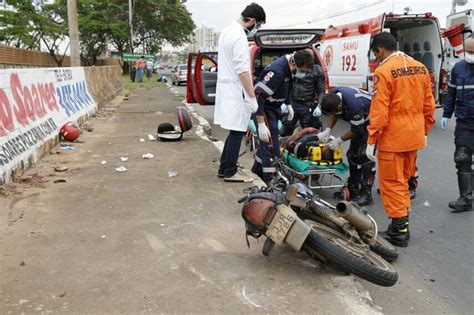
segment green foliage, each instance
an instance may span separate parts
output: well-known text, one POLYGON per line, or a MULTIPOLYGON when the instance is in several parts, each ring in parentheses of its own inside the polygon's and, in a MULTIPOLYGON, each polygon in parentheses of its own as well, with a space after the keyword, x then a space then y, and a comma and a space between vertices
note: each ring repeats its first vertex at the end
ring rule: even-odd
POLYGON ((6 4, 15 10, 10 10, 0 9, 0 24, 3 26, 0 30, 0 41, 6 44, 21 48, 40 50, 41 46, 46 47, 59 66, 63 60, 57 56, 61 42, 65 39, 66 32, 65 21, 60 18, 56 13, 54 5, 43 5, 38 11, 31 1, 21 0, 6 0, 6 4))
MULTIPOLYGON (((0 40, 9 45, 31 49, 39 49, 42 42, 52 54, 58 51, 60 42, 64 40, 67 33, 67 0, 57 0, 53 5, 44 5, 37 11, 30 0, 6 0, 7 4, 15 8, 15 11, 5 10, 0 10, 0 25, 6 26, 0 29, 0 40)), ((99 56, 110 46, 116 48, 119 53, 132 50, 129 33, 128 17, 129 13, 128 0, 77 0, 78 20, 80 37, 81 53, 83 61, 90 64, 95 64, 99 56)), ((188 39, 195 27, 190 14, 180 1, 168 0, 134 0, 133 15, 134 40, 133 49, 147 53, 156 53, 165 41, 173 45, 181 45, 188 39)))

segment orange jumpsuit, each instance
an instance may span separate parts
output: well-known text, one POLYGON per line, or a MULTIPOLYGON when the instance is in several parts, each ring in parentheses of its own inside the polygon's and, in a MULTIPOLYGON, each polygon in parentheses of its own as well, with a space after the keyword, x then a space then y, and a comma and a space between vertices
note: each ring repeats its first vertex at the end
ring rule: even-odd
POLYGON ((382 201, 389 218, 401 218, 407 216, 410 205, 410 195, 408 187, 408 180, 415 172, 417 150, 425 147, 425 137, 434 123, 435 102, 432 94, 429 73, 426 67, 421 63, 401 53, 397 52, 385 59, 374 72, 374 87, 376 91, 372 99, 369 117, 370 123, 368 127, 369 134, 368 143, 377 145, 378 174, 382 201))

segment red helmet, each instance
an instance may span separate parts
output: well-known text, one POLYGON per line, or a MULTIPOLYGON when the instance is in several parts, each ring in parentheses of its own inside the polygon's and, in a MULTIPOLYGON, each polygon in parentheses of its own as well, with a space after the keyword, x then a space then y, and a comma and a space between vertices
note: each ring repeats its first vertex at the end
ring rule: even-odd
POLYGON ((71 122, 69 122, 62 126, 62 127, 60 130, 60 135, 66 140, 71 142, 77 139, 80 135, 80 129, 75 125, 71 122))

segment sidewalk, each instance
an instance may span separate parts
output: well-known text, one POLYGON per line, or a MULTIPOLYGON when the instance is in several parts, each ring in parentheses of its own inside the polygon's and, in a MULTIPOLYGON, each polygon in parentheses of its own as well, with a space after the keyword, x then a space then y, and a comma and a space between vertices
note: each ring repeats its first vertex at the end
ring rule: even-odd
POLYGON ((157 124, 164 122, 176 123, 174 110, 182 102, 166 88, 140 89, 125 102, 112 104, 90 121, 95 131, 81 135, 82 144, 74 144, 76 150, 68 151, 56 148, 62 154, 50 154, 25 174, 27 181, 9 187, 9 196, 0 196, 0 313, 135 313, 271 313, 368 314, 378 312, 370 304, 361 285, 351 277, 319 264, 304 253, 296 253, 285 247, 276 248, 271 258, 261 255, 262 241, 251 240, 251 249, 247 248, 239 205, 236 201, 248 184, 227 184, 216 177, 219 152, 212 143, 201 139, 191 131, 184 135, 183 141, 175 143, 154 142, 147 140, 147 134, 156 135, 157 124), (68 171, 61 173, 54 172, 54 166, 66 166, 68 171), (144 153, 152 153, 155 157, 150 160, 141 159, 144 153), (123 165, 129 170, 121 174, 114 170, 123 165), (169 170, 177 172, 178 176, 168 177, 169 170), (127 155, 129 161, 121 162, 119 157, 127 155), (62 178, 66 183, 53 183, 62 178))

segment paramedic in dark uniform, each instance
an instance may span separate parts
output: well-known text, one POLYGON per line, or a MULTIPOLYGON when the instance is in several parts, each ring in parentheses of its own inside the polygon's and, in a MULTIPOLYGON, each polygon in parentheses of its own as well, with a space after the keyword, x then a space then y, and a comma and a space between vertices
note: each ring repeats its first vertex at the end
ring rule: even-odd
POLYGON ((455 201, 449 202, 449 208, 453 209, 452 212, 456 212, 469 211, 473 210, 472 205, 472 192, 474 185, 473 156, 474 148, 474 40, 472 37, 465 40, 465 59, 456 63, 452 70, 445 103, 443 115, 441 122, 442 129, 446 128, 448 121, 452 116, 453 111, 456 117, 455 136, 454 142, 456 147, 454 155, 454 159, 457 170, 458 182, 460 197, 455 201))
POLYGON ((254 89, 257 97, 258 107, 256 115, 258 134, 260 140, 252 170, 256 174, 267 184, 271 179, 276 171, 271 164, 271 155, 268 149, 268 146, 271 140, 274 155, 279 158, 280 154, 280 150, 278 122, 282 118, 281 109, 281 104, 286 103, 289 111, 288 117, 291 121, 294 113, 291 105, 290 98, 291 81, 293 72, 299 69, 303 71, 308 71, 312 65, 307 63, 306 54, 303 49, 290 55, 286 55, 279 58, 269 65, 265 67, 258 79, 254 89))
POLYGON ((302 56, 308 61, 306 62, 314 65, 307 71, 303 71, 299 69, 294 76, 292 83, 291 96, 291 104, 294 111, 294 116, 292 120, 285 121, 283 130, 281 131, 282 136, 287 136, 292 134, 297 125, 298 121, 303 129, 308 127, 312 127, 317 129, 321 129, 321 119, 320 121, 321 112, 317 105, 322 101, 325 94, 325 75, 321 66, 314 64, 314 56, 311 49, 306 49, 302 51, 302 56))
MULTIPOLYGON (((319 137, 321 141, 328 143, 331 129, 335 126, 337 119, 336 113, 342 111, 342 117, 345 121, 349 121, 351 126, 350 130, 338 137, 333 139, 329 143, 329 147, 334 150, 338 147, 345 141, 350 140, 350 146, 347 152, 347 157, 349 165, 350 175, 348 179, 348 186, 351 200, 361 206, 366 206, 372 202, 372 196, 371 192, 375 173, 375 162, 370 161, 365 154, 368 136, 367 128, 372 95, 365 91, 350 87, 334 87, 329 94, 324 97, 321 104, 321 108, 323 112, 329 113, 327 127, 324 132, 320 133, 319 137)), ((341 197, 340 195, 336 194, 336 197, 341 197)))

